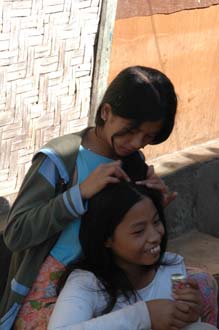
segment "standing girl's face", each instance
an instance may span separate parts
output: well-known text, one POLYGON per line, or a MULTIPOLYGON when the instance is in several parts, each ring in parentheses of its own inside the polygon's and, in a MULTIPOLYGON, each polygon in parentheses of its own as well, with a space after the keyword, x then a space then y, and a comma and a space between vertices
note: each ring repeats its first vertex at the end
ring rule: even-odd
POLYGON ((106 105, 102 111, 102 117, 105 123, 102 130, 104 139, 108 144, 113 149, 115 154, 121 157, 125 157, 142 148, 149 144, 152 144, 154 139, 161 129, 162 127, 162 121, 150 122, 144 122, 137 127, 132 128, 133 122, 129 119, 128 119, 112 114, 110 105, 106 105))
POLYGON ((127 271, 133 269, 133 266, 153 265, 158 261, 161 252, 160 245, 165 232, 164 227, 160 219, 156 208, 151 200, 147 197, 145 197, 131 208, 125 215, 121 223, 116 228, 112 237, 107 240, 106 246, 112 250, 116 262, 118 266, 127 271))

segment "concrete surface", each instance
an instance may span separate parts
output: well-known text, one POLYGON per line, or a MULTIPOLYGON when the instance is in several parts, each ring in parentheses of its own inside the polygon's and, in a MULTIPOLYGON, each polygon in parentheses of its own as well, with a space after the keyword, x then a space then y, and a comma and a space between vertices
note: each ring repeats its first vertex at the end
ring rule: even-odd
POLYGON ((171 238, 176 237, 193 229, 196 229, 202 232, 207 233, 216 237, 219 237, 219 159, 212 159, 212 160, 187 166, 164 177, 164 179, 170 190, 179 192, 175 201, 166 209, 166 213, 169 233, 171 238))
POLYGON ((179 192, 177 198, 166 210, 167 226, 170 240, 169 245, 171 250, 183 255, 186 261, 190 265, 197 266, 203 268, 213 274, 219 274, 219 157, 219 140, 214 140, 206 143, 191 147, 178 152, 163 156, 150 162, 154 164, 156 172, 163 177, 170 190, 179 192))
MULTIPOLYGON (((214 140, 202 145, 195 146, 182 151, 161 157, 155 160, 151 160, 151 163, 155 165, 155 171, 163 177, 170 190, 179 192, 176 199, 166 210, 167 224, 170 240, 169 238, 168 250, 178 253, 184 256, 186 265, 200 268, 212 274, 216 280, 219 288, 219 157, 219 140, 214 140)), ((219 325, 219 314, 218 316, 218 327, 219 325)), ((219 294, 218 296, 218 305, 219 303, 219 294)))
POLYGON ((170 240, 168 246, 168 250, 178 253, 184 256, 186 264, 190 266, 198 267, 213 274, 219 274, 219 238, 216 238, 210 235, 199 232, 197 230, 193 230, 189 232, 182 235, 177 238, 170 240))

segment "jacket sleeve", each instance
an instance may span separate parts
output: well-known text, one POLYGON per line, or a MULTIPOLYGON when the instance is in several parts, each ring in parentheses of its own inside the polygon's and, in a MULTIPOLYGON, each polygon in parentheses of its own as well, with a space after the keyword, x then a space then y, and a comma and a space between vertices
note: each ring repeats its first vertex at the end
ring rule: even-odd
POLYGON ((151 323, 149 313, 145 302, 141 301, 104 315, 102 315, 95 317, 97 311, 103 310, 103 300, 101 296, 104 291, 94 287, 95 280, 90 279, 90 284, 88 281, 86 285, 82 282, 84 277, 81 274, 77 277, 69 278, 58 299, 49 322, 48 330, 117 330, 151 330, 151 323))
POLYGON ((27 174, 26 175, 17 197, 9 213, 8 220, 4 234, 4 240, 9 249, 13 251, 18 251, 38 245, 64 229, 73 219, 78 217, 86 211, 80 194, 79 186, 75 185, 63 193, 56 195, 56 182, 58 175, 58 170, 50 159, 43 154, 39 154, 35 159, 27 174))

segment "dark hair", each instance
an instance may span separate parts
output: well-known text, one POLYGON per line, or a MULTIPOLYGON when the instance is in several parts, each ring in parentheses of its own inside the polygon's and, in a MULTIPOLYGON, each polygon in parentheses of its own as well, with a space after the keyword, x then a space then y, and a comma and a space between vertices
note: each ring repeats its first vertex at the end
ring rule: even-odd
POLYGON ((163 124, 161 130, 154 139, 153 144, 158 144, 166 140, 169 136, 173 129, 177 105, 177 99, 173 84, 165 74, 156 69, 142 66, 133 66, 122 70, 109 85, 98 108, 95 121, 97 126, 103 126, 104 122, 101 116, 101 110, 103 105, 107 103, 111 106, 112 112, 113 114, 133 121, 133 127, 137 127, 144 122, 150 121, 154 122, 162 120, 163 124))
MULTIPOLYGON (((116 228, 130 208, 145 197, 151 198, 158 212, 161 221, 166 229, 164 214, 160 192, 146 187, 123 181, 119 183, 109 185, 90 199, 88 203, 88 210, 82 217, 79 237, 83 253, 83 257, 79 263, 70 266, 64 278, 74 269, 78 268, 90 271, 98 278, 109 296, 108 304, 103 313, 111 311, 119 295, 123 294, 128 301, 132 294, 136 297, 134 288, 128 279, 126 273, 115 263, 111 249, 105 247, 105 243, 113 234, 116 228)), ((166 230, 161 245, 161 253, 160 258, 156 265, 150 266, 142 266, 146 270, 159 265, 162 257, 166 249, 167 237, 166 230)))

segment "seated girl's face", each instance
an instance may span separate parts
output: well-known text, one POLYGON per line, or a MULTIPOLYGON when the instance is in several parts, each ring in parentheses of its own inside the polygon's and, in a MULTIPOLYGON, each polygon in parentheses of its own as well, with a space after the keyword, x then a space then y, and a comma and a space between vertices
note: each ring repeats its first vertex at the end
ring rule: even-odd
POLYGON ((120 223, 115 230, 112 237, 107 240, 106 247, 111 248, 118 266, 125 270, 127 270, 134 265, 138 266, 155 264, 158 260, 160 256, 160 246, 164 233, 164 227, 159 218, 158 212, 153 203, 147 196, 134 205, 125 215, 120 223))

